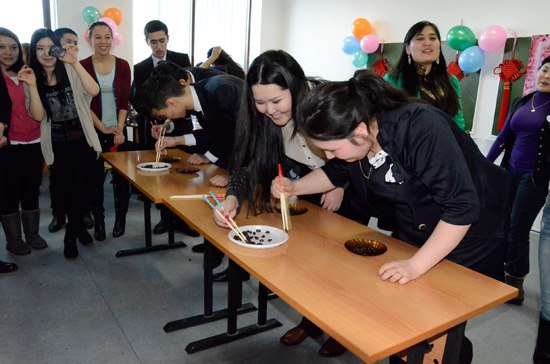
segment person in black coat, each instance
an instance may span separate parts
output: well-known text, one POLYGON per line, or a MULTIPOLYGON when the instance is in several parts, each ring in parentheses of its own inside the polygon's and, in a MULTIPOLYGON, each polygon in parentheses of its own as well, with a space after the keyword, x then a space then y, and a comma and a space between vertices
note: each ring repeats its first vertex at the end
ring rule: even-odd
POLYGON ((143 85, 159 62, 164 61, 172 62, 182 67, 190 67, 191 65, 188 55, 184 53, 180 53, 167 50, 167 46, 169 42, 168 28, 164 23, 158 20, 152 20, 145 25, 144 30, 145 40, 152 52, 151 56, 140 62, 134 65, 134 74, 132 86, 132 92, 131 103, 140 116, 138 120, 138 136, 141 144, 147 149, 152 149, 154 145, 154 141, 150 138, 150 123, 141 106, 142 89, 143 85))
POLYGON ((187 86, 183 85, 170 76, 151 76, 143 87, 143 97, 147 100, 146 111, 158 120, 185 118, 188 112, 194 113, 202 127, 207 131, 210 137, 207 142, 200 137, 196 138, 194 134, 187 134, 179 137, 165 138, 162 146, 156 145, 160 151, 178 145, 192 145, 203 146, 206 142, 210 143, 207 152, 203 154, 193 154, 188 161, 193 164, 213 163, 223 168, 228 167, 233 145, 234 134, 243 86, 243 80, 233 76, 225 75, 218 75, 187 86))

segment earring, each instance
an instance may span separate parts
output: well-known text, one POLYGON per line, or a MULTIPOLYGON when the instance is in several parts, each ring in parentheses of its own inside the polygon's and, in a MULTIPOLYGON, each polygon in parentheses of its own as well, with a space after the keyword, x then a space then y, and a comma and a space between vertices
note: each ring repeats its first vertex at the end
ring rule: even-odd
POLYGON ((408 54, 408 64, 411 65, 412 61, 411 60, 411 56, 412 55, 408 54))
POLYGON ((436 64, 438 64, 439 66, 440 60, 439 56, 436 60, 436 64))

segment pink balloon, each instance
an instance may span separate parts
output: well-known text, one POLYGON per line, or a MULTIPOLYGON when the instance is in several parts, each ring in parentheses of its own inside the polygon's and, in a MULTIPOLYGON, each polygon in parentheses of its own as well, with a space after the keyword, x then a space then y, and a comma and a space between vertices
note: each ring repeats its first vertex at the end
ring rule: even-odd
POLYGON ((504 47, 507 37, 507 33, 505 29, 497 25, 493 25, 483 30, 478 39, 478 44, 481 49, 487 52, 492 52, 500 49, 504 47))
POLYGON ((110 18, 104 17, 103 17, 98 20, 99 21, 106 23, 110 27, 114 38, 114 34, 117 33, 117 26, 114 20, 110 18))
POLYGON ((366 53, 373 53, 378 49, 379 45, 379 41, 376 35, 372 34, 366 34, 361 40, 360 45, 362 50, 366 53))
POLYGON ((116 32, 113 37, 113 46, 119 46, 122 42, 122 35, 121 37, 120 33, 116 32))

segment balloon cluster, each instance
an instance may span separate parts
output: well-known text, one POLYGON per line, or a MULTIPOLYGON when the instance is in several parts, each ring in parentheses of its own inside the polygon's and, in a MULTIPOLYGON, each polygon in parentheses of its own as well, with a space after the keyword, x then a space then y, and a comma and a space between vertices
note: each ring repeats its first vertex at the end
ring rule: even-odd
MULTIPOLYGON (((122 22, 122 14, 120 10, 116 8, 109 8, 101 15, 100 11, 96 7, 88 6, 84 8, 82 15, 87 24, 90 24, 97 21, 101 21, 106 23, 111 29, 113 36, 113 46, 119 46, 122 42, 122 37, 118 30, 117 26, 122 22)), ((86 41, 89 41, 89 31, 86 29, 85 36, 86 41)))
POLYGON ((490 26, 481 32, 478 41, 471 29, 461 24, 450 29, 447 35, 447 41, 449 46, 453 49, 462 52, 458 59, 458 63, 461 69, 467 73, 473 73, 480 70, 485 60, 485 52, 494 52, 504 47, 507 37, 507 33, 505 29, 497 25, 490 26))
POLYGON ((344 39, 341 46, 343 52, 349 55, 352 55, 352 64, 358 68, 364 67, 368 62, 368 53, 374 53, 378 48, 380 43, 376 35, 372 34, 372 27, 369 21, 363 18, 357 18, 352 25, 352 32, 353 36, 349 36, 344 39))

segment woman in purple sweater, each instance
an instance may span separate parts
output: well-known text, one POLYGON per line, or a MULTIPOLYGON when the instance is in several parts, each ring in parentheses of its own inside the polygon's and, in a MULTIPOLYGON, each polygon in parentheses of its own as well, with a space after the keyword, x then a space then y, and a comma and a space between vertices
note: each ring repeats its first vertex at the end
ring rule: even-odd
POLYGON ((502 130, 486 157, 492 162, 505 150, 502 165, 508 171, 512 181, 510 194, 512 209, 508 241, 509 245, 505 270, 507 283, 519 289, 518 297, 508 302, 518 305, 522 305, 524 300, 523 281, 529 272, 529 233, 535 219, 544 204, 548 191, 550 175, 550 56, 543 60, 536 78, 536 91, 514 101, 513 105, 502 130))

